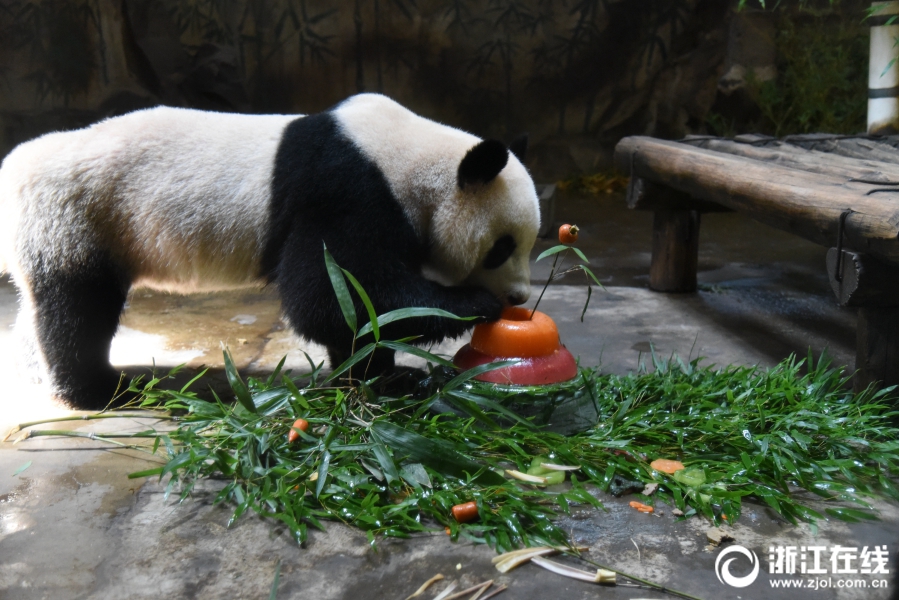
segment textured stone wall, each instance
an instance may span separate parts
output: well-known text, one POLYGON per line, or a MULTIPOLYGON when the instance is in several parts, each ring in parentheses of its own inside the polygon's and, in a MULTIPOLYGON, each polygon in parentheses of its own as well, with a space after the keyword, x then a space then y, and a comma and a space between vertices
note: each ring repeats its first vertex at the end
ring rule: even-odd
POLYGON ((522 131, 530 131, 534 150, 531 167, 544 178, 608 167, 611 147, 623 135, 638 133, 674 137, 702 130, 706 114, 716 99, 718 81, 724 72, 733 5, 725 0, 378 0, 88 0, 4 0, 0 5, 0 154, 44 131, 80 126, 100 118, 159 103, 240 112, 315 112, 359 91, 380 91, 420 113, 481 135, 510 139, 522 131))

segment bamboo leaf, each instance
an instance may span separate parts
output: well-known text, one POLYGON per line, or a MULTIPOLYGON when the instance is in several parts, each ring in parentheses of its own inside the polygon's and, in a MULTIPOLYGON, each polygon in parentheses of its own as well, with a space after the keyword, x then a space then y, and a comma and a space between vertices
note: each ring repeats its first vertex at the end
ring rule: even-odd
POLYGON ((270 375, 266 382, 265 386, 269 387, 273 386, 275 381, 277 377, 281 372, 286 360, 287 356, 286 354, 279 362, 275 369, 270 375))
POLYGON ((419 348, 397 341, 383 340, 378 343, 379 346, 414 355, 424 359, 430 362, 451 368, 455 368, 452 362, 419 348))
POLYGON ((458 375, 448 382, 443 387, 443 391, 450 391, 455 389, 475 377, 484 373, 500 369, 520 363, 520 359, 513 359, 493 362, 471 368, 458 375))
POLYGON ((22 473, 32 465, 32 461, 28 461, 22 465, 13 472, 12 476, 15 477, 22 473))
POLYGON ((592 279, 595 284, 599 286, 600 289, 605 289, 603 285, 593 273, 589 268, 583 265, 576 266, 581 270, 591 279, 592 279))
POLYGON ((350 293, 343 276, 343 271, 337 264, 327 249, 324 245, 324 257, 327 271, 333 288, 341 310, 346 322, 355 335, 357 328, 357 318, 353 302, 350 293))
MULTIPOLYGON (((410 318, 431 317, 439 317, 465 321, 471 321, 478 317, 459 317, 445 310, 428 308, 412 307, 393 310, 377 317, 376 321, 379 327, 383 326, 396 321, 410 318)), ((372 323, 368 322, 359 331, 357 335, 360 337, 372 331, 372 323)))
POLYGON ((326 449, 323 453, 319 467, 317 472, 318 476, 316 483, 316 488, 314 494, 315 498, 319 498, 319 497, 328 477, 331 458, 331 454, 329 450, 326 449))
POLYGON ((307 410, 312 409, 306 400, 303 395, 291 379, 285 376, 286 377, 282 377, 282 381, 287 389, 289 390, 294 398, 301 407, 307 410))
POLYGON ((367 293, 355 277, 345 269, 340 269, 353 286, 359 295, 367 311, 369 318, 369 324, 376 342, 380 339, 380 333, 377 316, 371 301, 367 293))
MULTIPOLYGON (((375 350, 376 344, 374 343, 370 343, 358 351, 352 356, 336 368, 332 372, 323 382, 327 383, 336 379, 355 365, 365 359, 375 350)), ((384 342, 379 342, 378 345, 384 344, 384 342)))
POLYGON ((387 421, 378 421, 372 425, 371 432, 380 441, 396 451, 441 473, 463 479, 479 473, 474 481, 487 485, 502 485, 506 480, 500 475, 458 452, 448 444, 424 437, 387 421))
POLYGON ((570 246, 571 250, 575 252, 575 253, 584 263, 588 263, 589 265, 589 261, 583 252, 578 248, 574 246, 570 246))
POLYGON ((182 394, 186 392, 191 386, 207 374, 208 369, 202 369, 199 373, 186 383, 180 390, 182 394))
POLYGON ((546 257, 554 255, 567 250, 571 247, 563 245, 558 245, 544 251, 536 258, 535 262, 539 261, 546 257))
POLYGON ((229 350, 224 350, 224 361, 227 378, 231 387, 234 392, 237 399, 244 408, 251 413, 256 413, 256 408, 248 389, 240 377, 234 364, 229 350))
POLYGON ((270 592, 269 600, 276 600, 280 577, 281 567, 281 563, 280 558, 276 565, 275 572, 270 592))
POLYGON ((461 398, 495 412, 512 421, 531 429, 535 428, 533 423, 523 418, 516 413, 504 407, 495 401, 485 396, 466 392, 458 390, 455 390, 446 394, 448 396, 461 398))
POLYGON ((388 484, 400 478, 394 461, 387 451, 386 447, 381 443, 372 444, 372 450, 375 457, 379 464, 388 484))

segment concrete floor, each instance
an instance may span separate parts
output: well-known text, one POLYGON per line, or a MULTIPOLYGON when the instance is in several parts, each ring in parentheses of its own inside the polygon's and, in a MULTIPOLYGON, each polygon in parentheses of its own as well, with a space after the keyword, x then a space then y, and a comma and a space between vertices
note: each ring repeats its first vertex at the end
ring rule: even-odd
MULTIPOLYGON (((282 565, 278 598, 404 598, 438 572, 447 577, 421 597, 431 598, 453 580, 462 588, 491 578, 510 586, 500 598, 664 598, 661 592, 627 587, 602 587, 564 579, 529 565, 502 576, 490 566, 491 549, 466 543, 452 543, 442 534, 402 541, 382 540, 373 551, 362 534, 338 523, 330 524, 327 533, 312 533, 306 548, 297 548, 276 523, 247 515, 229 528, 230 507, 212 505, 216 485, 208 484, 183 503, 165 499, 157 481, 127 480, 127 473, 147 468, 154 459, 133 451, 112 449, 93 440, 39 438, 16 444, 0 444, 0 598, 267 598, 278 562, 282 565)), ((625 373, 637 368, 651 346, 662 356, 703 357, 709 363, 774 365, 789 354, 827 351, 837 364, 853 364, 855 315, 834 305, 824 272, 824 249, 728 213, 703 217, 700 255, 700 293, 688 295, 661 295, 647 290, 651 215, 627 211, 622 196, 589 197, 569 195, 558 198, 557 221, 577 222, 582 228, 580 247, 589 255, 595 273, 608 285, 607 292, 595 292, 583 324, 578 319, 586 294, 582 285, 552 285, 540 307, 557 321, 563 341, 584 365, 600 365, 605 372, 625 373)), ((707 522, 698 518, 679 522, 669 513, 645 516, 627 507, 628 500, 597 493, 607 510, 579 509, 563 523, 578 543, 588 545, 593 560, 703 598, 887 598, 887 590, 871 588, 883 575, 833 576, 829 589, 773 590, 767 576, 769 546, 889 546, 892 556, 899 538, 899 507, 879 502, 882 520, 875 523, 822 522, 815 537, 807 525, 794 527, 773 517, 764 507, 750 504, 729 533, 761 558, 761 575, 753 585, 738 590, 718 582, 714 565, 720 549, 706 547, 707 522), (868 589, 837 587, 848 579, 862 579, 868 589)), ((113 361, 132 373, 186 362, 192 370, 203 364, 221 369, 221 346, 230 346, 241 370, 266 372, 286 353, 289 367, 304 368, 303 348, 316 360, 324 359, 324 350, 297 339, 284 327, 273 293, 252 291, 185 297, 140 290, 133 292, 112 352, 113 361)), ((8 280, 0 280, 0 433, 13 424, 64 412, 39 398, 39 391, 17 380, 9 328, 14 318, 15 294, 8 280)), ((64 427, 94 432, 147 429, 149 422, 69 422, 64 427)), ((534 267, 535 299, 549 267, 541 263, 534 267)), ((437 349, 450 355, 461 342, 449 342, 437 349)), ((733 573, 744 574, 746 566, 735 563, 733 573)), ((534 253, 553 244, 542 240, 534 253)))

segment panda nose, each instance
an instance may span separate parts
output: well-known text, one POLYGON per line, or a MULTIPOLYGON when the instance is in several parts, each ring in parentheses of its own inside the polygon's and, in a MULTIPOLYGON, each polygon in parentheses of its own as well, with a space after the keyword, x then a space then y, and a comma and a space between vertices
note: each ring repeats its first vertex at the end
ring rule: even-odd
POLYGON ((506 299, 508 305, 513 306, 524 304, 527 301, 528 297, 521 294, 514 293, 506 295, 506 299))

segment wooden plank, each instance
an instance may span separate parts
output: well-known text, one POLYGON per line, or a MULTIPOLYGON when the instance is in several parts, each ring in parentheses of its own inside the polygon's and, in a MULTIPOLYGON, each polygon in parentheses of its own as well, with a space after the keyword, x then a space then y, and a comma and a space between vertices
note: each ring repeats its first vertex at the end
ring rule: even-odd
POLYGON ((881 141, 860 136, 838 136, 827 134, 809 134, 805 135, 786 136, 782 141, 811 150, 816 150, 827 153, 831 153, 857 159, 880 161, 886 163, 899 164, 899 153, 896 149, 887 139, 881 141))
POLYGON ((831 286, 841 306, 859 306, 882 307, 899 306, 899 268, 894 265, 882 262, 868 255, 842 250, 842 259, 840 263, 840 278, 837 277, 837 257, 839 256, 837 248, 832 248, 827 251, 826 264, 831 286))
POLYGON ((652 257, 650 269, 650 288, 655 291, 666 292, 695 292, 697 288, 698 247, 700 215, 696 210, 658 210, 654 213, 652 247, 652 257))
POLYGON ((858 311, 856 371, 853 384, 854 391, 861 391, 872 383, 881 387, 899 384, 899 308, 860 307, 858 311))
POLYGON ((872 160, 864 160, 857 158, 851 158, 836 154, 807 149, 775 140, 768 142, 763 146, 718 138, 697 137, 693 139, 687 138, 683 141, 692 146, 766 162, 789 168, 798 169, 822 174, 883 182, 899 182, 899 165, 872 160))
POLYGON ((644 137, 627 137, 618 143, 615 154, 616 166, 622 171, 686 193, 698 199, 717 203, 747 214, 759 221, 829 247, 836 244, 840 214, 848 208, 854 211, 845 221, 844 246, 848 249, 869 253, 888 261, 899 263, 899 197, 892 200, 864 194, 871 187, 861 183, 847 182, 846 178, 807 172, 694 147, 685 144, 644 137))
POLYGON ((706 212, 732 212, 732 210, 719 204, 696 199, 685 193, 669 187, 659 185, 640 177, 631 177, 627 188, 626 199, 629 208, 637 210, 695 210, 701 213, 706 212))

